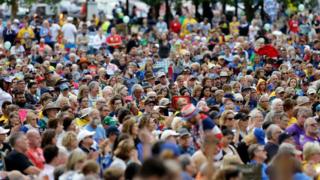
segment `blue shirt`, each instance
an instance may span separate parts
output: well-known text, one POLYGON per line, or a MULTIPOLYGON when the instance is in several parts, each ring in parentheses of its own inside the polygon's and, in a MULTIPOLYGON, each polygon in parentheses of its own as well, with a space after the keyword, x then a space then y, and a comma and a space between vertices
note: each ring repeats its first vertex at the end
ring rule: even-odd
POLYGON ((94 140, 98 143, 102 140, 106 138, 106 134, 105 129, 101 126, 103 125, 99 125, 95 128, 92 127, 91 124, 89 124, 84 127, 84 128, 89 131, 91 132, 95 132, 94 136, 93 137, 94 140))
MULTIPOLYGON (((261 172, 262 170, 261 175, 262 180, 269 180, 269 178, 266 172, 267 172, 267 166, 264 162, 263 164, 262 162, 261 167, 262 165, 261 172)), ((254 164, 252 165, 258 164, 255 160, 251 160, 249 164, 254 164)))

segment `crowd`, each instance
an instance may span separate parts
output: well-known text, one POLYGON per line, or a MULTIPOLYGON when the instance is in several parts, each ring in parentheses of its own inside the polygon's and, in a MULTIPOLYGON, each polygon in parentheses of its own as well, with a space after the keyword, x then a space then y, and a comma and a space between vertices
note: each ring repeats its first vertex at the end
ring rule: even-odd
POLYGON ((155 19, 150 16, 140 19, 131 16, 129 24, 122 23, 120 6, 109 17, 94 16, 89 22, 63 15, 47 18, 35 15, 21 19, 0 21, 0 105, 1 109, 0 124, 0 179, 19 180, 23 179, 60 180, 96 179, 115 180, 159 180, 176 179, 189 180, 288 179, 303 180, 320 179, 320 20, 320 15, 310 10, 288 13, 280 11, 272 21, 267 21, 258 14, 250 21, 243 15, 230 19, 216 10, 212 19, 196 19, 186 7, 168 23, 161 17, 155 19))

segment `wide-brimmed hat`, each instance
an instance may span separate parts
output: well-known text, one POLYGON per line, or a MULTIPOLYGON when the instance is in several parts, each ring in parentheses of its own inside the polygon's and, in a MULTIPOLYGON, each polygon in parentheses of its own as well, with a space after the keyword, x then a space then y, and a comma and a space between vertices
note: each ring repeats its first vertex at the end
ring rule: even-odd
POLYGON ((87 108, 80 110, 80 117, 81 119, 89 115, 92 110, 92 108, 88 107, 90 108, 87 108))
POLYGON ((46 115, 47 110, 55 109, 60 110, 60 107, 55 104, 57 103, 53 102, 49 102, 51 103, 46 104, 43 109, 43 114, 46 115))
POLYGON ((80 59, 77 63, 77 64, 82 65, 80 64, 85 64, 85 63, 89 65, 90 64, 91 64, 88 60, 87 58, 83 57, 81 58, 80 59))

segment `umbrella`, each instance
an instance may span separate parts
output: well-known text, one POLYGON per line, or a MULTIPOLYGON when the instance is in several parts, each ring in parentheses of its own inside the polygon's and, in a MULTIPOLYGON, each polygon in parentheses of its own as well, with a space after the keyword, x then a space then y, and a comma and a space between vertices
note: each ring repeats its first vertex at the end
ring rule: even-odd
POLYGON ((257 50, 256 53, 261 56, 263 55, 267 56, 271 58, 277 57, 279 54, 278 50, 274 47, 271 45, 266 45, 262 47, 257 50))

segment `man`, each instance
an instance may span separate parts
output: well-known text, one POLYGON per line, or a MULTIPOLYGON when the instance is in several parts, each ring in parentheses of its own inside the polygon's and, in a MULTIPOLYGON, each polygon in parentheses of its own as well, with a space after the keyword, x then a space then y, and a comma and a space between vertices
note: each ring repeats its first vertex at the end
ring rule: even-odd
POLYGON ((100 141, 106 138, 106 134, 105 130, 101 124, 101 119, 99 111, 97 109, 93 109, 89 114, 89 118, 90 122, 84 128, 90 132, 94 132, 94 134, 93 138, 96 142, 98 145, 100 141))
POLYGON ((187 154, 186 154, 179 156, 179 162, 181 166, 182 170, 182 174, 181 175, 183 180, 192 180, 193 178, 196 174, 195 166, 192 162, 191 160, 191 156, 187 154))
POLYGON ((267 160, 267 154, 262 145, 254 144, 253 144, 249 146, 248 152, 250 160, 250 164, 256 165, 262 165, 262 171, 261 176, 262 180, 267 180, 269 179, 267 173, 266 174, 267 166, 265 163, 266 158, 267 160))
POLYGON ((279 136, 281 133, 282 132, 280 127, 278 125, 272 124, 267 128, 266 133, 268 140, 264 148, 267 153, 267 158, 266 162, 269 162, 276 154, 278 150, 278 140, 279 136))
POLYGON ((163 17, 159 17, 158 21, 156 25, 156 28, 159 34, 165 33, 169 31, 168 30, 167 24, 164 20, 163 17))
POLYGON ((177 139, 176 139, 178 136, 180 134, 175 131, 170 129, 166 129, 168 130, 164 130, 161 135, 160 140, 164 140, 163 141, 175 144, 177 144, 177 139))
POLYGON ((109 75, 114 75, 116 72, 117 71, 119 70, 118 66, 112 63, 111 62, 111 55, 108 55, 104 56, 105 60, 105 64, 102 66, 106 68, 106 73, 109 75))
POLYGON ((91 132, 85 129, 82 130, 81 129, 77 136, 77 139, 79 143, 79 148, 84 152, 88 154, 94 152, 94 148, 93 150, 92 146, 94 143, 93 136, 95 133, 96 132, 91 132))
POLYGON ((111 27, 111 32, 109 36, 107 37, 106 42, 109 47, 109 48, 112 53, 114 49, 119 48, 122 44, 122 40, 121 36, 117 34, 116 29, 114 26, 112 29, 111 27))
POLYGON ((32 46, 32 39, 36 38, 35 37, 35 34, 33 30, 29 25, 28 22, 24 22, 24 27, 18 32, 17 37, 20 41, 22 45, 24 45, 26 49, 30 49, 32 46))
POLYGON ((311 110, 305 107, 301 107, 298 109, 297 116, 297 122, 288 127, 286 130, 287 133, 292 134, 296 145, 300 148, 301 148, 300 143, 300 137, 304 135, 305 133, 304 124, 306 119, 312 116, 312 114, 311 110))
POLYGON ((304 123, 304 126, 305 134, 301 137, 300 142, 301 147, 302 147, 308 142, 316 142, 320 143, 320 138, 318 137, 319 127, 318 122, 314 119, 316 118, 311 117, 307 119, 306 119, 304 123))
POLYGON ((67 19, 67 23, 63 25, 61 30, 63 34, 63 37, 66 42, 66 48, 73 48, 75 47, 76 39, 77 30, 75 25, 73 24, 72 23, 73 18, 72 17, 68 17, 67 19))
POLYGON ((3 31, 3 38, 5 43, 7 41, 11 43, 11 45, 13 45, 17 34, 16 31, 13 30, 11 26, 11 21, 7 21, 6 26, 3 31))
POLYGON ((195 150, 191 143, 192 141, 192 137, 188 130, 185 128, 180 128, 178 131, 179 135, 178 142, 178 144, 180 151, 181 154, 188 154, 192 156, 194 154, 195 150))
POLYGON ((14 100, 15 104, 19 106, 21 108, 30 109, 34 109, 34 106, 33 106, 27 102, 25 95, 25 92, 23 91, 18 91, 16 92, 15 92, 14 96, 14 100))
POLYGON ((39 179, 54 180, 54 173, 55 167, 59 165, 59 158, 58 160, 59 153, 59 149, 57 146, 53 145, 49 145, 44 148, 43 153, 45 159, 46 165, 45 163, 44 168, 39 175, 39 179))
POLYGON ((144 114, 149 114, 154 111, 154 107, 156 104, 155 100, 154 100, 151 98, 147 98, 144 103, 144 114))
POLYGON ((27 88, 28 86, 28 90, 30 90, 25 94, 27 95, 25 95, 28 102, 30 102, 30 104, 34 105, 38 103, 40 99, 41 98, 37 95, 38 85, 33 81, 31 82, 29 82, 27 88))
POLYGON ((102 29, 100 28, 97 34, 94 36, 93 41, 93 47, 95 50, 96 53, 102 46, 102 44, 106 42, 106 36, 104 34, 102 29))
POLYGON ((40 173, 40 169, 34 166, 30 161, 26 155, 26 153, 28 149, 28 140, 24 134, 20 132, 15 134, 14 134, 10 137, 9 141, 10 145, 15 149, 9 153, 5 158, 5 163, 7 172, 8 171, 17 170, 25 174, 32 175, 36 175, 40 173))
POLYGON ((110 148, 113 149, 114 144, 118 136, 119 136, 120 132, 116 126, 109 126, 106 130, 106 135, 108 139, 110 144, 110 148))
POLYGON ((40 149, 41 141, 41 137, 38 130, 34 129, 30 129, 26 134, 29 143, 29 147, 26 153, 27 156, 30 160, 37 168, 42 169, 44 168, 44 164, 45 160, 43 156, 43 151, 41 147, 40 149))
POLYGON ((215 125, 213 120, 208 116, 204 114, 200 113, 199 114, 199 109, 198 109, 192 104, 188 104, 181 109, 181 114, 185 121, 187 121, 187 125, 190 127, 195 126, 195 128, 199 130, 200 134, 203 133, 209 132, 213 132, 215 134, 216 138, 220 139, 222 138, 222 134, 221 131, 218 126, 215 125))

